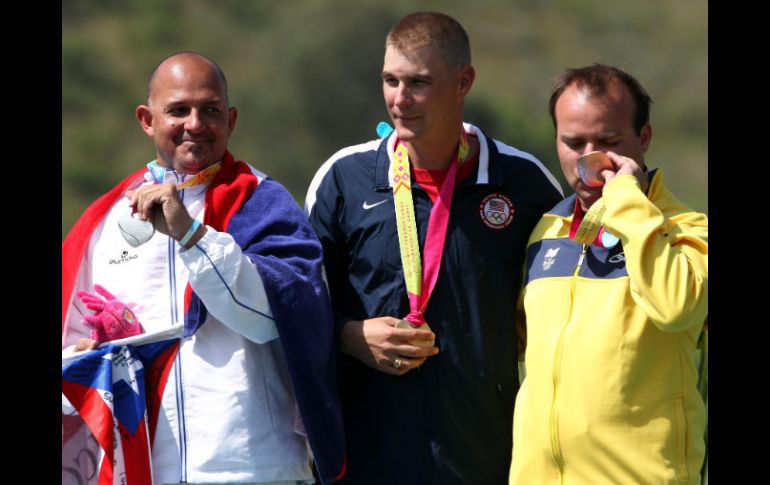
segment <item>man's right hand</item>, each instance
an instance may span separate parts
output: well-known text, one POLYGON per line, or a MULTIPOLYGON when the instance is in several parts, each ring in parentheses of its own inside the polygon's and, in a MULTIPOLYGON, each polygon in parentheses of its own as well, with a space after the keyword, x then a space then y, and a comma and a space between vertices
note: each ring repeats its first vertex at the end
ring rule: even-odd
POLYGON ((435 335, 431 330, 394 328, 399 319, 391 317, 377 317, 361 321, 350 320, 345 323, 340 334, 340 349, 343 353, 353 356, 365 364, 379 371, 394 375, 402 375, 422 365, 428 357, 435 355, 440 351, 435 345, 424 346, 411 343, 413 341, 435 342, 435 335), (396 368, 397 363, 401 365, 396 368))
MULTIPOLYGON (((126 192, 130 206, 134 207, 141 220, 150 220, 157 231, 178 240, 182 238, 193 223, 193 218, 189 214, 181 199, 177 187, 170 183, 147 185, 126 192)), ((206 227, 202 226, 193 238, 193 242, 188 243, 189 248, 206 233, 206 227)))

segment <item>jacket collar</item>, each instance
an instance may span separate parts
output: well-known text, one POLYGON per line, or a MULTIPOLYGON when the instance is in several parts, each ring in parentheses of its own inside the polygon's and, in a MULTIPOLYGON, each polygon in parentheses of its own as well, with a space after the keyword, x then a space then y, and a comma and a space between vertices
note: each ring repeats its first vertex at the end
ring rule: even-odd
MULTIPOLYGON (((477 136, 479 141, 479 162, 475 172, 475 183, 471 176, 460 185, 473 184, 477 185, 488 184, 501 184, 501 175, 494 164, 490 165, 490 159, 495 160, 498 152, 496 147, 481 129, 469 123, 463 123, 463 127, 469 134, 477 136)), ((389 137, 382 139, 377 152, 374 169, 374 190, 380 192, 392 190, 389 174, 390 164, 394 151, 394 147, 397 137, 395 129, 389 137)))

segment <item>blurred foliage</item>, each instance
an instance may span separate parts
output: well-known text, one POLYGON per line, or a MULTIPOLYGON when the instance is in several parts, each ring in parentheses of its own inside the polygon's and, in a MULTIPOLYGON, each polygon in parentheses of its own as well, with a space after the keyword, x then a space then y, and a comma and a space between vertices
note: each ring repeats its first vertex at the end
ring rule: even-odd
POLYGON ((230 103, 239 109, 238 125, 230 143, 231 152, 282 182, 302 205, 308 185, 318 166, 339 148, 375 138, 375 123, 386 119, 380 79, 384 38, 393 22, 414 10, 440 10, 457 18, 469 33, 477 78, 466 103, 466 120, 482 126, 488 134, 540 158, 567 188, 559 167, 547 105, 553 78, 567 67, 575 67, 599 61, 618 65, 635 75, 652 95, 654 139, 647 157, 649 165, 663 167, 675 194, 698 210, 707 211, 708 114, 707 3, 702 0, 650 0, 643 2, 616 2, 607 0, 433 1, 385 0, 258 0, 62 0, 62 236, 86 206, 128 174, 154 158, 154 147, 134 119, 134 108, 145 100, 147 77, 162 58, 181 50, 195 50, 217 61, 228 76, 230 103))

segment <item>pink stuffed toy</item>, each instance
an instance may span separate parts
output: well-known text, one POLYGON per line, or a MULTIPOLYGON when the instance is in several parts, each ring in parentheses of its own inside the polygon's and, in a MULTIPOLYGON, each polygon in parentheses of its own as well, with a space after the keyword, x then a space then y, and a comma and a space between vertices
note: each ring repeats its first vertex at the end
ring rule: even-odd
POLYGON ((83 316, 83 322, 92 329, 91 338, 99 342, 111 341, 141 334, 144 330, 134 314, 128 307, 100 285, 94 284, 94 290, 105 298, 83 291, 78 291, 77 295, 88 309, 95 311, 94 315, 83 316))

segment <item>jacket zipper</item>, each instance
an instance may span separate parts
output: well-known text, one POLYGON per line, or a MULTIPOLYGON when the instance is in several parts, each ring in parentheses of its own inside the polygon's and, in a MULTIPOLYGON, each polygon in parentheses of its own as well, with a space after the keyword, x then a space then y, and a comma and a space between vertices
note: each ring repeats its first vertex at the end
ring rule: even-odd
POLYGON ((566 331, 569 325, 573 308, 574 294, 577 278, 586 254, 587 246, 583 245, 582 250, 570 283, 570 294, 569 307, 557 343, 552 373, 552 377, 554 390, 550 413, 550 434, 552 453, 559 470, 559 483, 562 484, 564 480, 565 464, 559 441, 558 426, 558 401, 560 377, 560 366, 565 343, 566 331))
MULTIPOLYGON (((187 447, 183 384, 181 346, 175 358, 175 391, 177 414, 179 445, 179 476, 180 482, 185 483, 187 480, 186 451, 187 447)), ((169 269, 170 297, 170 308, 172 324, 174 326, 179 325, 178 302, 176 275, 176 253, 175 242, 173 238, 169 237, 168 242, 169 269)), ((179 191, 180 198, 184 203, 184 197, 185 189, 179 191)), ((177 174, 177 183, 180 183, 179 176, 177 174)))

